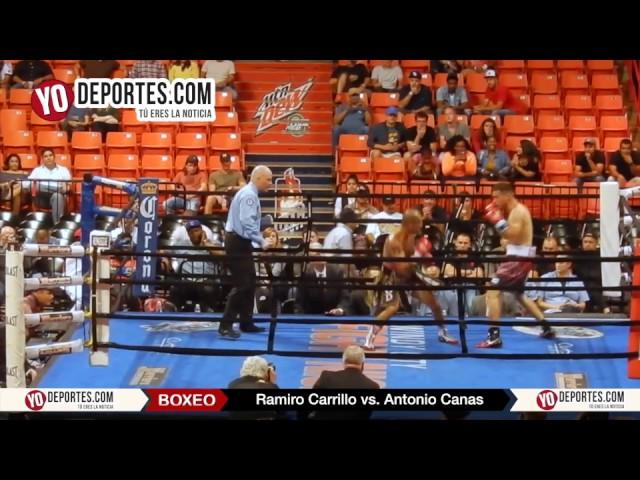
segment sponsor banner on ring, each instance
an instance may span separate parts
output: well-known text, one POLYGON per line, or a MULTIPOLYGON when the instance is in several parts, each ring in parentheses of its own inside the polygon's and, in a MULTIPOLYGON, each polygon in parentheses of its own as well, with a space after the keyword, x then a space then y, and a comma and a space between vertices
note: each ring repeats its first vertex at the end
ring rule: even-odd
POLYGON ((13 389, 0 389, 0 411, 7 412, 130 412, 140 412, 147 403, 148 399, 142 389, 84 389, 66 388, 56 389, 44 388, 40 389, 17 388, 13 389))
MULTIPOLYGON (((556 338, 561 339, 591 339, 603 337, 604 335, 601 331, 591 328, 579 326, 554 326, 553 328, 556 338)), ((513 329, 517 331, 528 335, 539 336, 541 332, 541 328, 537 326, 533 327, 521 326, 514 326, 513 329)))
MULTIPOLYGON (((141 254, 145 254, 152 253, 157 251, 158 207, 157 208, 158 196, 158 178, 141 178, 139 185, 140 197, 139 201, 138 222, 138 236, 136 246, 136 253, 141 254)), ((156 275, 156 257, 146 256, 136 256, 136 273, 135 277, 137 281, 148 280, 154 280, 156 275)), ((133 292, 137 296, 150 296, 155 292, 155 288, 151 285, 143 284, 135 284, 133 292)))
POLYGON ((511 391, 517 400, 510 410, 514 412, 530 412, 534 411, 547 412, 586 412, 601 411, 640 411, 640 389, 582 389, 512 389, 511 391))

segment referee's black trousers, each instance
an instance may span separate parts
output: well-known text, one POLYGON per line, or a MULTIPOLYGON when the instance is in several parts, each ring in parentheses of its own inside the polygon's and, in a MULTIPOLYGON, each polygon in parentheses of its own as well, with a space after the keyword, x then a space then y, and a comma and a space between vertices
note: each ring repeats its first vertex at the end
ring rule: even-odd
POLYGON ((253 315, 256 281, 255 265, 252 256, 252 242, 233 233, 227 233, 225 240, 225 251, 227 255, 240 255, 236 258, 230 258, 228 262, 233 287, 229 295, 220 327, 221 329, 231 328, 237 320, 242 326, 251 324, 253 315))

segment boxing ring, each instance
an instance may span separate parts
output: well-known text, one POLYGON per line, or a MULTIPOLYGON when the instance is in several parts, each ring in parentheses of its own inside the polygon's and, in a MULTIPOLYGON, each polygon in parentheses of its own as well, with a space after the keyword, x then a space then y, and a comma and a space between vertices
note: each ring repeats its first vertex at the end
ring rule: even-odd
MULTIPOLYGON (((156 200, 151 199, 143 209, 148 228, 139 223, 139 250, 126 252, 111 250, 104 235, 94 231, 95 243, 82 252, 89 268, 85 273, 87 319, 73 324, 63 341, 75 345, 82 341, 84 350, 52 358, 43 371, 36 385, 43 388, 82 387, 134 387, 201 388, 224 387, 237 376, 243 360, 249 355, 263 355, 277 365, 278 385, 282 388, 310 388, 323 370, 340 370, 342 349, 351 344, 362 344, 374 317, 352 316, 333 317, 315 315, 271 313, 255 315, 256 323, 269 327, 265 333, 245 334, 236 341, 223 340, 217 335, 219 313, 111 312, 108 289, 114 284, 131 284, 140 292, 150 294, 154 285, 172 285, 168 281, 155 280, 155 272, 124 281, 109 278, 108 263, 110 256, 124 254, 144 258, 148 266, 155 263, 149 259, 168 255, 155 252, 157 247, 146 242, 144 235, 157 236, 156 200)), ((631 319, 625 315, 557 315, 547 317, 557 336, 553 341, 538 338, 536 322, 530 318, 503 318, 500 325, 505 344, 501 349, 488 352, 473 346, 487 335, 487 317, 446 316, 449 330, 461 339, 459 347, 438 343, 436 323, 430 317, 399 315, 392 318, 376 340, 376 351, 367 354, 365 373, 384 388, 570 388, 583 382, 590 388, 640 388, 640 243, 620 256, 615 240, 603 251, 602 263, 634 262, 631 286, 604 285, 602 291, 631 291, 631 319)), ((305 242, 296 255, 278 250, 271 252, 270 261, 306 263, 321 260, 330 263, 345 263, 345 259, 314 254, 305 242)), ((454 282, 440 286, 423 285, 417 289, 465 291, 466 285, 454 282)), ((347 288, 389 289, 385 286, 350 283, 347 288)), ((457 261, 454 257, 435 251, 431 260, 457 261)), ((286 280, 259 278, 258 284, 287 284, 286 280)), ((498 263, 503 260, 486 254, 477 254, 483 262, 498 263)), ((83 243, 91 240, 91 224, 83 225, 83 243)), ((190 254, 189 259, 213 261, 213 256, 190 254)), ((578 262, 586 258, 568 253, 565 259, 578 262)), ((133 197, 140 196, 142 188, 127 190, 133 197)), ((397 290, 415 290, 416 286, 398 285, 397 290)), ((92 219, 96 211, 93 205, 85 205, 92 219)), ((548 258, 539 257, 528 260, 554 262, 548 258)), ((153 198, 153 190, 147 187, 146 198, 153 198)), ((619 211, 616 191, 616 226, 619 211)), ((423 259, 398 260, 420 263, 423 259)), ((613 205, 601 198, 601 204, 613 205)))

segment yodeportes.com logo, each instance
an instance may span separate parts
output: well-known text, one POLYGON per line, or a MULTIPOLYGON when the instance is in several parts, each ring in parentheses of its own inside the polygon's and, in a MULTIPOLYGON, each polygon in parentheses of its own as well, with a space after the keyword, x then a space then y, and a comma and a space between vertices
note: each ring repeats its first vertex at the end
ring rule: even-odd
POLYGON ((42 409, 45 405, 47 400, 46 395, 44 392, 38 390, 34 390, 29 392, 25 395, 25 403, 28 408, 33 411, 38 411, 42 409))
POLYGON ((72 90, 70 85, 57 80, 44 81, 32 94, 32 107, 35 114, 48 121, 59 121, 65 118, 72 106, 79 108, 135 108, 138 121, 151 122, 185 121, 190 122, 215 121, 215 79, 176 79, 172 82, 164 78, 134 79, 127 78, 109 79, 101 79, 77 78, 72 90))
POLYGON ((543 390, 537 394, 536 402, 539 407, 543 410, 547 411, 552 410, 555 406, 558 400, 558 395, 554 391, 550 390, 543 390))

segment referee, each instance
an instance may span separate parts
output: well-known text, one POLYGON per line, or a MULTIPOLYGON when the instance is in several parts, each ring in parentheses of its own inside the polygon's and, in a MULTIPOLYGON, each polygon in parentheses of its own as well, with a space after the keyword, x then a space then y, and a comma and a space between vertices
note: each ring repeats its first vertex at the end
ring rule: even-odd
POLYGON ((226 226, 225 253, 237 256, 230 259, 228 265, 231 272, 233 287, 229 295, 223 317, 218 330, 220 336, 227 339, 237 339, 241 334, 233 329, 233 323, 239 321, 241 331, 248 333, 261 332, 265 329, 254 324, 252 318, 254 303, 256 277, 254 264, 252 256, 252 243, 261 248, 265 245, 260 230, 261 209, 258 193, 267 191, 272 183, 272 171, 267 167, 262 165, 254 168, 251 175, 250 183, 240 189, 233 198, 229 210, 226 226))

